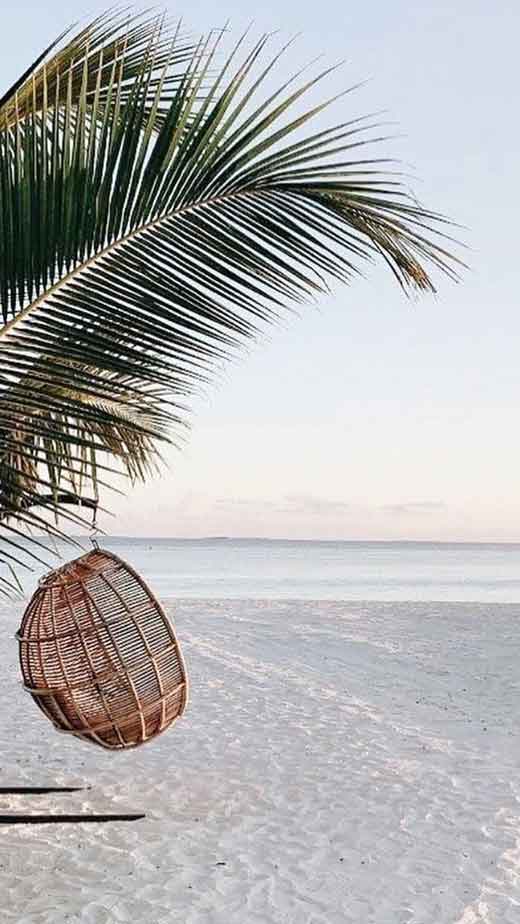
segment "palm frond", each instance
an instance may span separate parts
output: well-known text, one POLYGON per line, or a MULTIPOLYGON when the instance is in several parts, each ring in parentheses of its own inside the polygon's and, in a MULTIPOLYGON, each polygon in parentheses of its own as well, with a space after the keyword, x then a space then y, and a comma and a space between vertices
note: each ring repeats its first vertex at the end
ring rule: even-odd
MULTIPOLYGON (((5 325, 0 331, 0 427, 9 421, 42 452, 45 427, 51 426, 53 455, 81 452, 92 468, 99 450, 117 456, 120 445, 144 475, 152 445, 165 436, 165 425, 184 426, 189 400, 200 381, 210 379, 215 366, 291 307, 328 290, 331 281, 348 283, 368 261, 382 257, 404 290, 435 291, 434 271, 456 278, 457 265, 443 219, 418 205, 384 160, 369 153, 380 140, 371 121, 356 118, 328 128, 307 129, 335 100, 303 107, 304 101, 329 74, 331 69, 303 82, 299 76, 263 99, 262 91, 281 55, 277 53, 263 64, 269 39, 266 35, 245 52, 243 38, 217 69, 220 38, 191 47, 174 38, 158 77, 156 60, 137 27, 130 77, 112 54, 110 69, 98 65, 94 87, 89 68, 93 38, 83 41, 82 77, 69 65, 68 91, 42 67, 32 107, 15 103, 15 115, 0 121, 0 299, 5 325), (173 61, 184 60, 183 75, 165 85, 173 61), (118 407, 131 408, 131 420, 117 422, 118 407)), ((20 489, 31 497, 33 472, 20 489)), ((115 43, 104 20, 102 42, 115 43)), ((60 478, 52 477, 54 497, 58 498, 60 478)), ((160 30, 147 25, 146 42, 160 30)))
MULTIPOLYGON (((122 100, 131 94, 135 79, 139 77, 145 60, 153 65, 150 92, 162 81, 164 90, 182 78, 184 65, 193 55, 193 40, 177 25, 169 25, 163 16, 130 14, 118 10, 101 14, 74 35, 69 28, 48 46, 0 98, 0 125, 12 126, 31 115, 44 112, 49 105, 76 106, 84 91, 90 103, 97 96, 99 102, 106 102, 115 71, 122 100)), ((161 105, 167 105, 168 93, 164 92, 161 105)))

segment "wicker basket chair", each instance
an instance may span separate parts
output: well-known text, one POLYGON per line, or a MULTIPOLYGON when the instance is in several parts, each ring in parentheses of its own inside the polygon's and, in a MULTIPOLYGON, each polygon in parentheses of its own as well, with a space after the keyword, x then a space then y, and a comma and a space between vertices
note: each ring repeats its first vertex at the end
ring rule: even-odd
POLYGON ((19 632, 20 662, 25 687, 57 729, 110 749, 123 749, 135 747, 157 736, 181 716, 187 704, 188 684, 183 657, 172 627, 160 605, 137 573, 126 563, 108 551, 97 548, 87 554, 52 572, 41 581, 24 614, 19 632))

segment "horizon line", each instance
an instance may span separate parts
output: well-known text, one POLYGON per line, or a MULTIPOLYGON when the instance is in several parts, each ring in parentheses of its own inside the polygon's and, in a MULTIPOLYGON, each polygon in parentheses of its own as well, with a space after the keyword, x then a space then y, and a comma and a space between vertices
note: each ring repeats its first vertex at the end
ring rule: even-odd
MULTIPOLYGON (((72 540, 82 540, 89 541, 94 538, 101 543, 115 540, 124 541, 132 540, 151 541, 208 542, 276 542, 312 543, 377 544, 423 544, 446 545, 520 545, 520 538, 516 540, 482 539, 422 539, 400 538, 387 539, 383 538, 375 539, 331 538, 242 536, 212 535, 197 536, 111 535, 99 532, 95 537, 88 534, 80 534, 70 535, 72 540)), ((37 538, 44 539, 51 538, 43 534, 37 538)), ((66 542, 68 540, 64 539, 60 541, 66 542)))

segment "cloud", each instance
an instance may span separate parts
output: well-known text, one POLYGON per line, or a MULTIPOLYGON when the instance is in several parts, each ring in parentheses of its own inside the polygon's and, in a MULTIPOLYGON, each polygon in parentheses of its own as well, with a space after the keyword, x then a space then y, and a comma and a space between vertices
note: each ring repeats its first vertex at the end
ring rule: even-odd
POLYGON ((325 498, 307 494, 290 494, 285 496, 278 508, 280 512, 320 516, 339 516, 352 514, 357 508, 354 504, 340 500, 325 498))
POLYGON ((377 518, 388 516, 393 518, 429 516, 446 511, 447 505, 440 501, 419 501, 401 502, 383 505, 354 503, 340 499, 328 498, 306 493, 290 493, 274 499, 261 498, 227 497, 216 498, 213 505, 219 513, 255 517, 273 517, 302 518, 307 517, 314 520, 338 520, 366 518, 377 518))
POLYGON ((279 501, 255 498, 226 497, 216 498, 213 506, 220 511, 236 512, 245 510, 252 511, 256 511, 260 512, 264 510, 272 511, 278 509, 279 501))
POLYGON ((279 499, 245 498, 217 498, 214 505, 220 510, 231 511, 243 511, 259 513, 303 515, 312 516, 343 516, 359 510, 359 506, 341 500, 324 498, 304 493, 285 494, 279 499))
POLYGON ((378 508, 382 512, 395 516, 413 516, 425 514, 428 515, 444 511, 448 508, 444 502, 432 501, 421 501, 415 502, 400 503, 384 505, 378 508))

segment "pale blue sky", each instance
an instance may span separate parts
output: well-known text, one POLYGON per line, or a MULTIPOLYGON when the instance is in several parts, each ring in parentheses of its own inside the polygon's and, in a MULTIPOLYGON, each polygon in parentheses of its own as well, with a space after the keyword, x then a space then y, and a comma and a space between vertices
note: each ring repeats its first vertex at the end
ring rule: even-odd
MULTIPOLYGON (((250 7, 239 1, 217 4, 163 5, 197 31, 221 25, 228 17, 238 33, 254 16, 257 31, 280 29, 283 37, 302 32, 291 63, 323 53, 326 63, 346 58, 349 64, 330 79, 331 92, 370 77, 368 85, 340 102, 332 115, 336 121, 384 108, 406 134, 385 148, 415 168, 414 188, 423 202, 465 224, 471 269, 460 286, 444 283, 437 298, 407 303, 384 271, 369 269, 369 279, 342 289, 293 320, 228 370, 223 380, 198 407, 190 442, 181 454, 169 453, 170 471, 150 487, 136 489, 125 499, 110 499, 118 520, 104 522, 115 534, 286 536, 298 538, 405 538, 520 540, 520 441, 518 421, 520 319, 512 283, 518 272, 519 152, 517 46, 520 23, 519 3, 459 0, 449 3, 366 0, 362 5, 326 0, 318 4, 272 1, 250 7)), ((105 3, 83 5, 21 1, 4 13, 0 84, 6 86, 69 20, 104 9, 105 3)))

